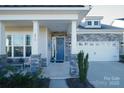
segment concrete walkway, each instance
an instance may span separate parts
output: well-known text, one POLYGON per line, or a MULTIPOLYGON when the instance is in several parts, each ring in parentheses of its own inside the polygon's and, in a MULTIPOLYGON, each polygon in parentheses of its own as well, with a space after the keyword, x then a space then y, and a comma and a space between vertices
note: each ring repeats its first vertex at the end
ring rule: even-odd
POLYGON ((50 85, 49 88, 68 88, 67 83, 66 85, 66 80, 64 79, 51 79, 50 85))
POLYGON ((70 68, 70 63, 69 62, 66 62, 62 63, 51 63, 47 66, 49 67, 44 68, 44 72, 43 70, 44 74, 44 77, 49 77, 51 79, 63 79, 70 78, 71 77, 69 72, 70 68))

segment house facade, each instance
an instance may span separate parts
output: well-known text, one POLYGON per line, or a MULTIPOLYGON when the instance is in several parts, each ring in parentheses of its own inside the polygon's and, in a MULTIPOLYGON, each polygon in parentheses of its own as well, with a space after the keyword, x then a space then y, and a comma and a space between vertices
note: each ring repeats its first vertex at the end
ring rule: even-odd
POLYGON ((29 5, 25 6, 21 6, 17 5, 19 6, 0 6, 0 59, 1 61, 5 61, 6 57, 9 59, 17 59, 24 58, 24 59, 28 58, 32 55, 41 55, 42 60, 44 60, 45 67, 46 66, 48 66, 51 62, 58 63, 70 62, 70 67, 75 68, 76 64, 76 61, 75 63, 77 53, 81 50, 85 51, 84 52, 89 54, 89 61, 119 61, 120 49, 120 42, 124 41, 123 38, 123 29, 105 25, 101 24, 101 21, 103 17, 99 16, 90 17, 92 16, 90 16, 86 17, 91 8, 91 6, 76 5, 49 5, 31 6, 29 5), (81 24, 81 20, 84 19, 85 17, 85 21, 84 24, 81 24))

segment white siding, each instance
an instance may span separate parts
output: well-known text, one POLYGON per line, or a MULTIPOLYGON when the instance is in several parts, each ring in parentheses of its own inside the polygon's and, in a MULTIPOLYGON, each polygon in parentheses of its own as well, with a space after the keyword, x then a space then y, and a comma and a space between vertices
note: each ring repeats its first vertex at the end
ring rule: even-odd
POLYGON ((86 55, 88 52, 89 56, 89 61, 119 61, 119 42, 115 41, 101 41, 99 42, 78 42, 77 45, 77 52, 81 51, 82 49, 86 55))

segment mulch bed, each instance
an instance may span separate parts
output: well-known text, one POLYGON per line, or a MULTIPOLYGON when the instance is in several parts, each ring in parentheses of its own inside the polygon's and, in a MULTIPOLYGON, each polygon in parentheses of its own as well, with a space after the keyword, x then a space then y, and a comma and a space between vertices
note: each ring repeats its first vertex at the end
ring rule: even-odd
POLYGON ((90 84, 88 80, 86 82, 82 83, 80 81, 78 78, 68 78, 70 79, 66 79, 66 82, 70 89, 71 88, 93 88, 95 87, 91 84, 90 84))
POLYGON ((30 81, 26 83, 25 84, 26 80, 25 82, 23 81, 24 82, 19 82, 18 80, 17 84, 15 80, 14 82, 8 80, 4 81, 6 80, 0 81, 0 88, 49 88, 50 80, 51 79, 39 79, 37 80, 33 81, 35 82, 30 81), (11 84, 11 82, 12 82, 12 83, 11 84), (24 83, 24 84, 23 85, 23 83, 24 83))
POLYGON ((120 63, 124 63, 124 59, 119 61, 120 63))
POLYGON ((49 88, 50 80, 51 79, 42 79, 40 83, 41 83, 40 87, 38 88, 49 88))

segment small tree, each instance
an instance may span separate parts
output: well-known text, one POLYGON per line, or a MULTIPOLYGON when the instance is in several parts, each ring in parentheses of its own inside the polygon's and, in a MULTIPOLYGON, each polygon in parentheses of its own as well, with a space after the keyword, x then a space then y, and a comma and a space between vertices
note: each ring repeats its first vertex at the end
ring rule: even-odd
POLYGON ((78 54, 78 62, 79 72, 79 76, 80 82, 85 82, 87 79, 87 74, 89 65, 88 58, 88 53, 85 57, 84 54, 83 50, 82 52, 81 50, 78 54))

